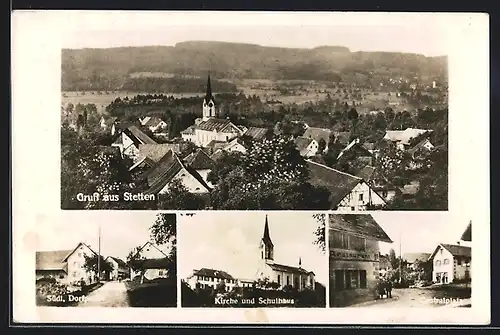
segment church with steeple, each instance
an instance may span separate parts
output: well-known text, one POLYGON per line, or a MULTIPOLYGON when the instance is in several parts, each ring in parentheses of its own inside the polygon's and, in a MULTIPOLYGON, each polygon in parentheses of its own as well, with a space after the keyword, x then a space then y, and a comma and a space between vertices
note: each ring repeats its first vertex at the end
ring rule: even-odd
POLYGON ((212 93, 211 80, 209 73, 207 81, 207 90, 202 102, 202 117, 195 120, 195 124, 182 131, 181 136, 184 140, 192 142, 197 145, 205 148, 215 141, 221 143, 227 143, 233 139, 242 135, 247 130, 243 127, 241 127, 234 124, 228 119, 219 118, 219 115, 214 97, 212 93))
POLYGON ((278 283, 280 289, 286 286, 290 286, 300 291, 306 288, 315 290, 315 273, 302 268, 302 262, 300 256, 298 258, 298 266, 293 266, 276 263, 274 257, 274 250, 275 246, 272 241, 270 234, 268 218, 266 214, 263 234, 259 246, 259 265, 255 277, 256 280, 266 278, 272 282, 278 283))

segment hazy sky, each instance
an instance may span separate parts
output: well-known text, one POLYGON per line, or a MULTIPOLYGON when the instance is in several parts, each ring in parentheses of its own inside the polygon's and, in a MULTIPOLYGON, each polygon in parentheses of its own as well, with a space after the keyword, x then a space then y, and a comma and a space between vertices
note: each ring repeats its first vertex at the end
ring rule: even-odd
MULTIPOLYGON (((237 212, 211 213, 201 212, 191 218, 182 216, 179 221, 178 242, 178 258, 179 274, 183 279, 190 275, 194 269, 209 268, 226 271, 236 277, 246 279, 253 279, 257 270, 260 254, 258 247, 263 234, 265 219, 265 213, 259 212, 237 212)), ((323 283, 327 282, 328 274, 327 255, 320 252, 317 246, 313 244, 315 237, 313 233, 317 226, 317 221, 312 217, 312 213, 296 212, 290 212, 274 213, 268 213, 270 236, 274 245, 274 259, 276 263, 294 266, 298 266, 299 256, 302 260, 302 268, 315 272, 317 281, 323 283)))
MULTIPOLYGON (((63 42, 63 48, 99 48, 125 46, 163 45, 172 46, 179 42, 190 40, 204 40, 249 43, 270 46, 310 48, 323 45, 336 45, 345 46, 354 51, 390 51, 420 53, 430 56, 443 55, 447 53, 444 23, 436 16, 431 17, 418 15, 403 16, 395 14, 383 17, 371 14, 337 14, 329 16, 327 12, 317 17, 309 13, 291 13, 271 16, 247 13, 240 17, 230 13, 205 13, 185 15, 166 13, 142 13, 134 15, 116 13, 105 22, 97 18, 79 23, 74 23, 76 28, 66 27, 63 42)), ((75 21, 82 18, 75 16, 75 21)))
POLYGON ((98 252, 98 239, 99 225, 101 228, 101 253, 104 256, 113 256, 125 259, 131 249, 137 246, 141 246, 149 240, 149 228, 155 220, 156 216, 155 212, 107 211, 60 211, 61 215, 45 216, 39 217, 37 221, 38 241, 38 246, 37 251, 62 250, 67 250, 75 248, 80 241, 89 244, 94 251, 98 252))
POLYGON ((399 246, 401 241, 401 253, 426 252, 431 253, 438 243, 443 243, 456 244, 465 230, 469 222, 467 218, 457 221, 453 220, 447 212, 378 212, 371 215, 384 230, 393 242, 392 244, 381 242, 380 245, 381 253, 386 254, 391 248, 395 249, 396 255, 399 255, 399 246))

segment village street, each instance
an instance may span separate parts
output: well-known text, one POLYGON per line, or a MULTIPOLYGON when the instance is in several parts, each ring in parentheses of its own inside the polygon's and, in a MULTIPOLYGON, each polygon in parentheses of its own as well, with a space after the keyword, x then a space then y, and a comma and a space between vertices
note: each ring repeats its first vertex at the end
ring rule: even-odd
POLYGON ((96 290, 92 292, 86 297, 86 301, 83 301, 78 304, 78 307, 129 307, 129 301, 125 284, 122 282, 106 282, 103 286, 96 290))
POLYGON ((428 288, 405 288, 401 289, 393 289, 392 294, 392 298, 388 298, 375 300, 352 305, 349 307, 367 307, 371 306, 384 307, 452 307, 463 307, 470 306, 471 303, 470 294, 469 297, 459 294, 455 294, 451 292, 445 292, 428 288))

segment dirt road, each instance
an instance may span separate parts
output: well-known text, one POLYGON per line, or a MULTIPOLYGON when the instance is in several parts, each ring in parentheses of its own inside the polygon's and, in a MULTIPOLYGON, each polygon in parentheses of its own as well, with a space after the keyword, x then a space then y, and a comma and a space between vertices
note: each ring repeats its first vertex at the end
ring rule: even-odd
POLYGON ((86 299, 78 304, 79 307, 126 307, 130 306, 126 288, 124 283, 120 282, 106 282, 103 286, 89 294, 86 299))
POLYGON ((392 294, 392 298, 388 299, 382 299, 351 305, 353 307, 366 307, 370 306, 385 307, 404 307, 402 308, 411 307, 457 307, 470 305, 470 297, 463 297, 451 295, 444 295, 440 292, 429 289, 409 288, 403 289, 393 289, 392 294))

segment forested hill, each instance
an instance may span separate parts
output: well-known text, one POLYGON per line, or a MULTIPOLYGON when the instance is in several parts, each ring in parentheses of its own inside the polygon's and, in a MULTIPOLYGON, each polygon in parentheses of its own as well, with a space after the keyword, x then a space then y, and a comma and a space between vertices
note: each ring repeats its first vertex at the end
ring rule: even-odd
POLYGON ((165 74, 164 79, 177 75, 205 77, 209 69, 218 78, 236 79, 307 80, 339 81, 356 73, 368 76, 429 76, 443 78, 447 76, 447 57, 427 57, 417 54, 385 52, 351 52, 348 48, 339 46, 322 46, 310 49, 267 47, 251 44, 220 42, 188 41, 169 46, 125 47, 101 49, 62 49, 62 90, 113 90, 122 89, 131 76, 138 73, 153 75, 165 74))

